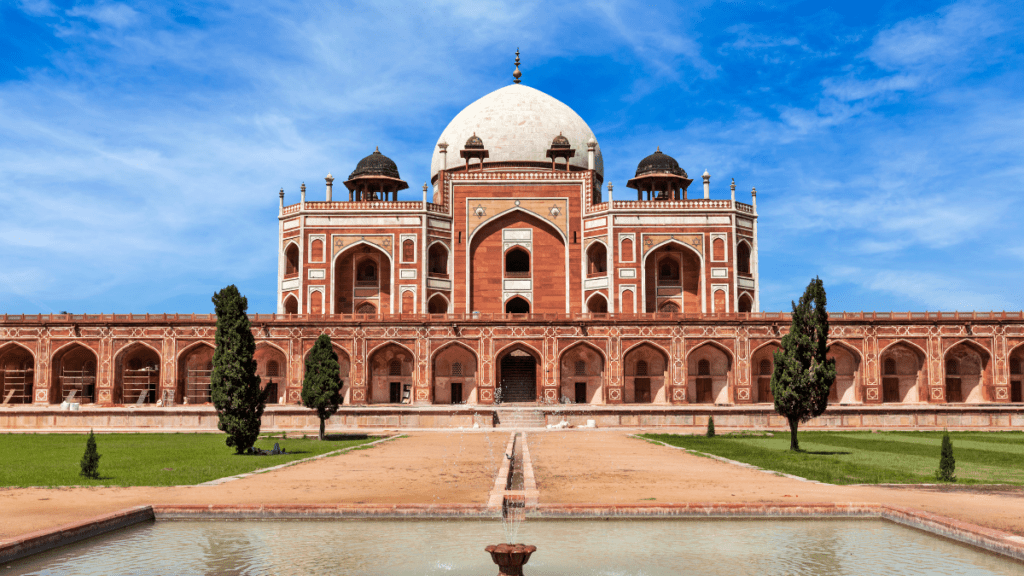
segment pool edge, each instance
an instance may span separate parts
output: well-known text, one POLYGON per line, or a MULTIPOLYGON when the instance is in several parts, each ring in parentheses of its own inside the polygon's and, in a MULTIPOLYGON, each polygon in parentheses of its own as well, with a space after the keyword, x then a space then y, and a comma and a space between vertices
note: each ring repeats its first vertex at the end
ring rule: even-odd
POLYGON ((36 531, 21 535, 9 540, 0 540, 0 563, 12 561, 20 559, 143 522, 156 519, 153 508, 147 505, 134 507, 53 528, 36 531))

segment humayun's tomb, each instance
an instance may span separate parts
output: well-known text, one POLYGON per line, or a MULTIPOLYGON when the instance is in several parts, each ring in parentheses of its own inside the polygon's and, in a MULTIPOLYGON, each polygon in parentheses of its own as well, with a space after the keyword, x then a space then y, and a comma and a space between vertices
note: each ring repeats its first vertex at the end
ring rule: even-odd
MULTIPOLYGON (((789 326, 789 314, 760 312, 757 197, 752 189, 750 203, 738 202, 733 184, 727 198, 712 199, 709 173, 702 174, 702 190, 672 156, 657 149, 640 161, 624 192, 605 182, 601 147, 587 123, 565 104, 520 82, 517 68, 515 82, 473 102, 448 123, 432 152, 431 175, 420 201, 398 200, 398 192, 407 188, 395 163, 377 149, 357 163, 339 195, 327 175, 325 199, 308 199, 304 183, 297 203, 288 205, 280 190, 277 313, 251 315, 259 373, 273 400, 265 416, 267 427, 315 426, 316 416, 298 406, 306 354, 322 332, 331 336, 341 361, 344 403, 332 426, 497 426, 511 405, 537 423, 594 419, 602 426, 700 425, 713 413, 719 426, 780 426, 770 402, 772 355, 789 326)), ((0 428, 157 426, 191 428, 216 427, 209 389, 215 320, 214 315, 5 315, 0 320, 0 428), (83 407, 77 412, 58 409, 68 400, 83 407)), ((1024 312, 833 313, 830 321, 838 373, 829 410, 810 426, 851 427, 1014 427, 1023 425, 1024 312)))

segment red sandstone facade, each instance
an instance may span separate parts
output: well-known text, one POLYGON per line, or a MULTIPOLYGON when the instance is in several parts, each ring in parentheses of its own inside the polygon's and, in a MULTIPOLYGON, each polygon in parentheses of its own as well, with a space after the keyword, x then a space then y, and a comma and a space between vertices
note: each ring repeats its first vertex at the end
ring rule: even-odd
MULTIPOLYGON (((345 404, 489 404, 517 402, 548 404, 744 405, 769 403, 773 353, 789 326, 788 315, 759 312, 756 192, 750 205, 734 200, 710 200, 710 176, 703 174, 703 198, 691 199, 686 171, 661 150, 642 160, 627 186, 637 192, 637 200, 612 201, 613 185, 605 185, 599 145, 582 120, 563 103, 518 83, 485 96, 458 115, 441 136, 434 157, 430 186, 424 184, 422 201, 397 201, 397 192, 407 187, 393 162, 377 151, 361 161, 345 183, 349 200, 335 201, 329 174, 325 201, 307 201, 304 184, 299 203, 286 206, 281 192, 277 314, 252 316, 259 371, 275 402, 298 404, 306 354, 321 333, 330 335, 340 356, 345 404)), ((104 405, 143 404, 167 406, 208 403, 215 319, 209 316, 102 315, 98 316, 4 316, 0 321, 0 400, 7 404, 58 404, 66 400, 104 405)), ((832 399, 834 404, 1021 403, 1024 356, 1023 313, 832 314, 832 349, 839 372, 832 399)))

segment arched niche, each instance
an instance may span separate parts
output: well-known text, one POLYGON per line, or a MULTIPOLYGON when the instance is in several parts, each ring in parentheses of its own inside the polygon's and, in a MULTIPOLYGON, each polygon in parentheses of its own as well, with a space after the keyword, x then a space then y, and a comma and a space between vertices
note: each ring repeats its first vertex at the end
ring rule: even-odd
POLYGON ((645 292, 645 308, 647 312, 665 311, 666 303, 674 303, 679 312, 698 313, 703 311, 700 288, 702 264, 697 252, 682 244, 674 241, 665 244, 647 254, 644 260, 645 292))
POLYGON ((115 356, 114 369, 114 387, 111 401, 115 404, 155 404, 158 398, 161 368, 162 364, 160 354, 153 348, 141 343, 133 343, 126 347, 115 356))
POLYGON ((33 353, 22 345, 12 342, 0 347, 0 404, 29 404, 33 402, 34 394, 35 372, 34 368, 35 362, 33 353))
POLYGON ((431 277, 442 278, 449 278, 449 252, 447 246, 439 242, 435 242, 428 248, 428 273, 431 277))
POLYGON ((517 343, 500 350, 495 363, 496 369, 496 378, 495 403, 536 402, 540 396, 538 375, 540 371, 541 362, 540 355, 537 351, 522 343, 517 343))
POLYGON ((750 257, 751 251, 749 244, 744 241, 738 242, 736 253, 736 271, 738 275, 747 276, 751 275, 750 257))
POLYGON ((179 379, 177 388, 176 401, 191 405, 211 403, 210 385, 213 366, 212 362, 214 351, 214 347, 204 342, 200 342, 189 346, 181 351, 178 358, 178 371, 179 379))
POLYGON ((753 310, 753 299, 749 293, 743 293, 739 296, 737 307, 737 311, 741 313, 751 313, 753 310))
POLYGON ((774 369, 774 353, 780 349, 780 344, 776 341, 764 345, 756 349, 751 356, 750 366, 751 402, 756 403, 774 403, 770 385, 771 380, 774 369))
POLYGON ((334 261, 334 285, 333 290, 334 312, 340 314, 378 314, 385 315, 391 313, 391 259, 387 253, 375 246, 364 242, 354 244, 338 254, 334 261), (362 312, 368 309, 367 304, 373 307, 373 312, 362 312))
POLYGON ((914 403, 927 401, 927 392, 923 390, 923 382, 924 354, 916 347, 904 342, 898 342, 884 349, 879 359, 882 379, 882 403, 914 403))
POLYGON ((593 314, 605 314, 609 311, 608 301, 602 293, 598 292, 593 294, 587 301, 587 312, 593 314))
POLYGON ((525 299, 519 296, 515 296, 507 300, 505 304, 505 314, 529 314, 531 310, 530 303, 525 299))
POLYGON ((600 351, 590 345, 583 343, 577 343, 563 352, 559 364, 560 386, 560 401, 564 403, 587 404, 604 404, 604 358, 600 351))
POLYGON ((449 301, 441 294, 434 294, 428 301, 428 314, 448 314, 450 310, 449 301))
POLYGON ((669 373, 668 368, 669 364, 667 355, 659 348, 649 343, 645 343, 629 349, 624 356, 624 403, 651 404, 667 404, 669 400, 667 392, 667 385, 669 373))
POLYGON ((945 398, 947 403, 983 403, 989 401, 985 389, 988 383, 989 363, 990 356, 988 352, 973 342, 963 341, 949 348, 944 355, 943 364, 943 370, 945 386, 945 398))
POLYGON ((97 368, 98 364, 95 352, 86 346, 76 343, 59 349, 54 355, 51 361, 52 370, 50 402, 54 404, 58 404, 70 398, 72 402, 85 403, 96 403, 97 368))
POLYGON ((731 404, 730 389, 730 380, 732 368, 732 356, 716 344, 705 343, 692 350, 687 358, 688 375, 687 380, 687 395, 692 403, 715 404, 731 404))
POLYGON ((298 314, 298 300, 293 294, 289 294, 284 298, 283 305, 284 313, 292 315, 298 314))
POLYGON ((434 356, 433 365, 433 404, 469 404, 474 405, 479 403, 477 384, 477 362, 475 352, 460 344, 453 343, 444 347, 434 356))
POLYGON ((285 268, 284 272, 285 278, 294 277, 298 275, 299 265, 299 249, 296 243, 289 243, 285 249, 285 268))
POLYGON ((410 404, 414 401, 413 396, 413 385, 414 355, 410 350, 398 344, 392 343, 380 347, 371 354, 367 363, 369 394, 369 404, 410 404))
POLYGON ((607 247, 601 242, 595 241, 587 248, 587 270, 588 276, 600 277, 607 275, 607 247))
POLYGON ((861 362, 859 354, 847 346, 839 343, 833 343, 829 348, 827 358, 836 360, 836 380, 830 392, 829 404, 860 404, 859 387, 861 362))

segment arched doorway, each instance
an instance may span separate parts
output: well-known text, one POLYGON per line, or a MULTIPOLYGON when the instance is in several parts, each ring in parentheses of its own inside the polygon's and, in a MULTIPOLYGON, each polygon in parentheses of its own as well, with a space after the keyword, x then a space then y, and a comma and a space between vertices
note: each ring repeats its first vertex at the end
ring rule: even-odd
POLYGON ((916 349, 906 343, 897 343, 884 350, 880 359, 882 378, 882 402, 887 403, 907 403, 923 401, 919 396, 919 383, 924 364, 924 355, 916 349))
POLYGON ((1024 401, 1024 346, 1021 346, 1011 352, 1009 360, 1010 386, 1010 401, 1017 403, 1024 401))
POLYGON ((50 402, 56 404, 66 401, 84 403, 92 403, 96 401, 97 364, 96 354, 90 349, 80 344, 74 344, 60 350, 55 356, 52 362, 52 386, 50 402))
POLYGON ((456 344, 452 344, 440 351, 435 357, 433 363, 433 404, 478 404, 478 399, 476 377, 477 364, 475 354, 464 346, 456 344))
POLYGON ((185 350, 179 357, 178 370, 179 377, 178 388, 178 396, 184 404, 202 404, 211 402, 211 394, 210 390, 213 367, 212 360, 215 348, 205 343, 199 343, 185 350))
POLYGON ((985 396, 984 389, 989 356, 987 352, 976 345, 968 342, 962 342, 952 347, 946 352, 944 366, 945 370, 946 402, 953 403, 982 403, 988 400, 985 396))
POLYGON ((604 359, 600 352, 586 344, 581 343, 573 346, 563 353, 560 363, 560 401, 564 403, 587 404, 604 404, 603 391, 603 381, 604 359))
POLYGON ((495 402, 500 403, 536 402, 537 396, 537 369, 540 361, 525 346, 519 346, 505 353, 501 358, 499 362, 498 386, 495 392, 495 402))
POLYGON ((151 348, 139 342, 130 346, 118 355, 115 362, 115 381, 112 402, 116 404, 156 404, 160 377, 161 360, 158 353, 151 348))
POLYGON ((369 403, 411 404, 414 400, 413 395, 413 375, 414 365, 412 353, 407 349, 396 344, 388 344, 377 350, 370 358, 368 363, 369 373, 369 403))
POLYGON ((298 313, 298 303, 297 298, 293 295, 288 295, 284 300, 283 305, 285 315, 286 314, 294 315, 298 313))
POLYGON ((859 372, 860 364, 859 356, 844 345, 831 344, 827 357, 836 361, 836 369, 837 373, 835 382, 830 392, 829 404, 851 404, 860 403, 857 392, 856 384, 859 372))
POLYGON ((254 355, 254 360, 257 366, 256 373, 260 377, 262 388, 268 392, 266 404, 285 404, 287 365, 285 354, 275 347, 267 344, 257 345, 254 355))
POLYGON ((32 403, 34 391, 34 359, 32 353, 18 345, 12 343, 0 348, 0 404, 25 404, 32 403))
POLYGON ((651 344, 643 344, 632 349, 625 355, 624 370, 624 403, 656 403, 663 404, 669 401, 666 389, 668 370, 668 358, 661 350, 651 344))
POLYGON ((447 314, 449 311, 449 306, 448 302, 442 294, 435 294, 428 300, 428 314, 447 314))
POLYGON ((688 374, 688 396, 694 403, 717 404, 731 404, 729 385, 731 369, 731 357, 721 347, 707 342, 693 350, 687 358, 688 374))
POLYGON ((602 293, 596 293, 591 296, 587 302, 587 312, 594 314, 604 314, 608 312, 608 302, 602 293))
POLYGON ((772 342, 757 349, 752 356, 750 364, 751 374, 750 381, 752 385, 751 396, 751 403, 774 403, 770 385, 771 380, 774 369, 774 353, 780 349, 778 342, 772 342))

